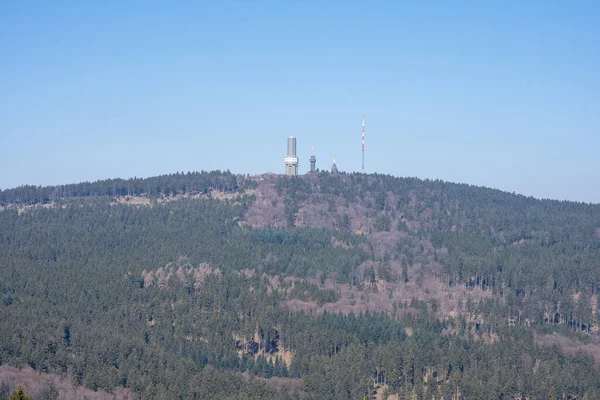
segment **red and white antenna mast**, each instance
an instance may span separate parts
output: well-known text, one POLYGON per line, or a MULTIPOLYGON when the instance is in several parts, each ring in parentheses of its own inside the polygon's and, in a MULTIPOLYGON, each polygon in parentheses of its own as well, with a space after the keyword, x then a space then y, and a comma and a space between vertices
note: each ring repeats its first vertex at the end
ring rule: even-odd
POLYGON ((364 113, 362 116, 362 173, 366 172, 365 171, 364 164, 364 159, 365 141, 364 120, 364 113))

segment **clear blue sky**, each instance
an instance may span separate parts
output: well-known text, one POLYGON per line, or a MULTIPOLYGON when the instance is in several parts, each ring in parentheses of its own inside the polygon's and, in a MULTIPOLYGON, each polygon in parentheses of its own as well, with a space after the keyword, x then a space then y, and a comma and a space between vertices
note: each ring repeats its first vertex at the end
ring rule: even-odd
POLYGON ((0 189, 25 184, 57 184, 116 177, 143 177, 179 171, 226 169, 239 173, 283 172, 287 136, 297 136, 301 172, 308 170, 311 145, 314 141, 318 167, 329 169, 335 154, 341 170, 358 171, 361 166, 360 137, 361 114, 366 114, 366 171, 446 180, 492 187, 538 197, 600 203, 600 1, 588 1, 441 2, 203 1, 5 1, 0 3, 0 189))

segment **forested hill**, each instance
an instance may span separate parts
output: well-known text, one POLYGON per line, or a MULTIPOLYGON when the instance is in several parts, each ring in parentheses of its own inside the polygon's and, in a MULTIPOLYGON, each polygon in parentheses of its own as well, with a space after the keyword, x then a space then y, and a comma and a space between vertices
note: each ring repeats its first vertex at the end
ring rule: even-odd
MULTIPOLYGON (((1 191, 0 232, 0 363, 66 376, 87 388, 140 398, 285 399, 395 399, 600 398, 598 289, 600 284, 600 206, 536 199, 474 186, 380 175, 318 173, 293 178, 271 175, 251 178, 219 171, 168 175, 154 178, 104 181, 47 188, 25 187, 1 191)), ((52 391, 24 388, 41 399, 52 391)), ((6 388, 0 375, 0 399, 15 388, 6 388)))
POLYGON ((164 196, 173 196, 183 194, 206 193, 210 190, 216 190, 228 192, 235 192, 241 189, 239 183, 242 177, 237 177, 228 171, 224 172, 219 171, 207 172, 198 172, 178 173, 147 178, 113 179, 100 180, 95 182, 49 186, 39 186, 27 185, 11 189, 0 190, 0 206, 5 206, 9 204, 26 205, 45 204, 62 199, 93 196, 138 196, 143 195, 151 197, 164 196))
MULTIPOLYGON (((376 276, 379 268, 390 268, 400 274, 411 268, 426 276, 433 276, 449 285, 464 285, 468 288, 477 287, 503 300, 502 305, 510 307, 509 314, 527 317, 531 323, 564 323, 590 329, 596 322, 597 293, 600 281, 600 206, 562 201, 539 200, 485 188, 443 182, 375 175, 322 173, 297 179, 280 179, 262 182, 255 194, 257 199, 246 214, 246 221, 255 226, 308 226, 362 234, 368 240, 376 276)), ((346 275, 337 279, 355 279, 346 275)))

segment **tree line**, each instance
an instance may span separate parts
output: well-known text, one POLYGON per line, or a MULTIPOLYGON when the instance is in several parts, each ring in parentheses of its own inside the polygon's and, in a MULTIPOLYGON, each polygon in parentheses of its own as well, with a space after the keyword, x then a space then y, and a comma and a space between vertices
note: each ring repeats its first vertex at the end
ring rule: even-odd
POLYGON ((0 206, 5 206, 10 204, 23 205, 45 204, 69 198, 96 196, 110 196, 114 197, 127 196, 139 196, 143 195, 152 197, 202 193, 207 194, 211 190, 215 190, 227 192, 234 192, 241 191, 247 185, 254 184, 242 175, 235 175, 228 171, 202 171, 200 172, 183 172, 146 178, 114 179, 109 179, 73 184, 50 186, 25 185, 15 188, 0 190, 0 206))

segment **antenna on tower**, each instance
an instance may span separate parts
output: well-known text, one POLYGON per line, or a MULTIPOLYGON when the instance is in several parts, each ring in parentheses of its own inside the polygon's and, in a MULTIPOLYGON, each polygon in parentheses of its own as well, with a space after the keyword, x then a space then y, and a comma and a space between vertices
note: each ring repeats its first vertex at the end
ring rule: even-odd
POLYGON ((364 121, 364 113, 362 116, 362 173, 364 173, 365 172, 364 161, 365 140, 364 121))

